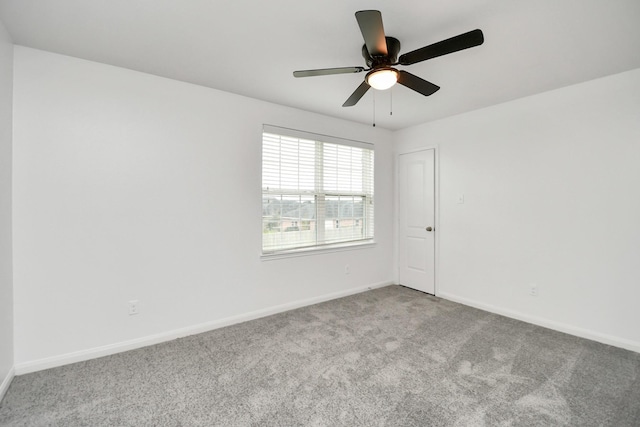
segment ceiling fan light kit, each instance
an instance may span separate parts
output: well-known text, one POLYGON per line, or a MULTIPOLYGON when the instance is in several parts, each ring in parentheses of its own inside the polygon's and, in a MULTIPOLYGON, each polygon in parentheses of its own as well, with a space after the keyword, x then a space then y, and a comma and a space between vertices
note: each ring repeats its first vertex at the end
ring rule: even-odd
POLYGON ((307 77, 325 75, 367 72, 364 80, 345 102, 342 107, 347 107, 355 105, 371 87, 378 90, 386 90, 398 83, 426 96, 435 93, 440 87, 408 72, 403 70, 397 70, 394 66, 399 65, 406 66, 483 44, 484 38, 482 31, 478 29, 420 48, 402 55, 398 58, 401 43, 395 38, 386 36, 384 31, 381 14, 378 10, 357 11, 355 15, 365 43, 362 49, 362 55, 369 68, 359 67, 345 67, 297 71, 293 73, 294 77, 307 77))
POLYGON ((395 69, 390 67, 388 68, 381 68, 373 70, 367 73, 365 80, 369 86, 375 89, 380 90, 385 90, 390 88, 395 85, 398 80, 398 71, 395 69))

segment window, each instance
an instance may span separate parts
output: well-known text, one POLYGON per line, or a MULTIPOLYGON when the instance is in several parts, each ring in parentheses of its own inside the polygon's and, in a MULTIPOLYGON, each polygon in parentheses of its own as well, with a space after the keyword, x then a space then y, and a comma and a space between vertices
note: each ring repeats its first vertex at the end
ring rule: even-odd
POLYGON ((287 251, 317 248, 348 244, 369 243, 373 240, 374 229, 373 218, 374 207, 373 200, 374 191, 373 178, 374 150, 370 144, 264 125, 262 146, 262 254, 271 254, 287 251))

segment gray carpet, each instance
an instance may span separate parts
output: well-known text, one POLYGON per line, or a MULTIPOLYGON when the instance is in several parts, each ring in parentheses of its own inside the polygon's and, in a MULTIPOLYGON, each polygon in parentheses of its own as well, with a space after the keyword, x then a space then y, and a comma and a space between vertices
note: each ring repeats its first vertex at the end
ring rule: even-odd
POLYGON ((640 354, 581 339, 436 298, 398 286, 388 287, 125 353, 16 377, 0 407, 0 426, 437 426, 640 426, 640 354))

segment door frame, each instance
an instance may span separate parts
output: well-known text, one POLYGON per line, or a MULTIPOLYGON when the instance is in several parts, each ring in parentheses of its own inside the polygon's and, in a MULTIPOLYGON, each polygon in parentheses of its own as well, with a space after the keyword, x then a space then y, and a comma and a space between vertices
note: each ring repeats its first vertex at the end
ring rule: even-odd
POLYGON ((409 154, 429 150, 434 150, 434 248, 434 295, 437 296, 439 292, 439 256, 440 240, 439 236, 440 232, 440 210, 439 169, 439 144, 427 145, 419 147, 397 151, 395 155, 395 159, 394 210, 395 219, 394 224, 394 282, 399 284, 399 255, 400 231, 400 212, 399 201, 400 171, 399 164, 401 155, 409 154))

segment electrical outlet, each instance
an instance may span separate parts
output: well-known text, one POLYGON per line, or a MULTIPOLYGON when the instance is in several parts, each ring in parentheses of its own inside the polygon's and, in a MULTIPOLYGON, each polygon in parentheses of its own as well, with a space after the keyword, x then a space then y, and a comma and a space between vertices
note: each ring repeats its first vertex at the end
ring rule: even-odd
POLYGON ((350 273, 350 267, 347 263, 347 265, 345 265, 344 271, 345 275, 349 275, 350 273))
POLYGON ((139 314, 139 301, 137 300, 130 300, 129 302, 128 300, 129 308, 129 315, 135 315, 139 314))
POLYGON ((530 295, 536 297, 534 296, 538 296, 538 287, 535 285, 531 285, 529 291, 530 295))

